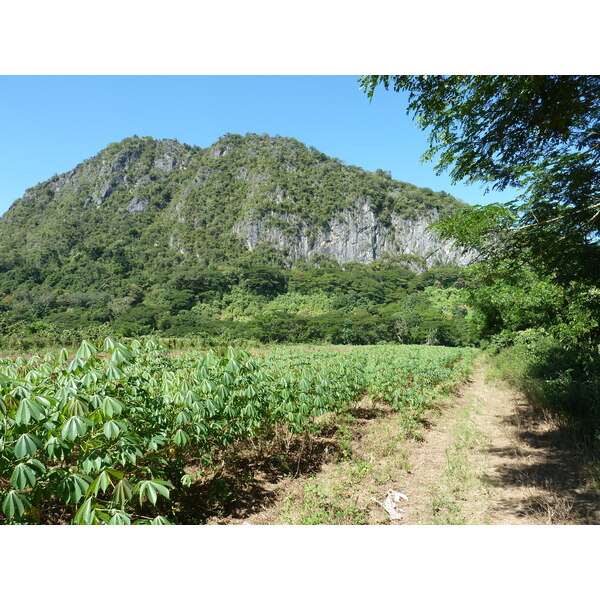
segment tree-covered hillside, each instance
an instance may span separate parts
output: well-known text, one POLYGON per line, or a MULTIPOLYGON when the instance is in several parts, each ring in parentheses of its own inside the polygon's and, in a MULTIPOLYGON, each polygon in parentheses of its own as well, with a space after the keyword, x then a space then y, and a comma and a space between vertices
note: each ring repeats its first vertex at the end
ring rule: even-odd
MULTIPOLYGON (((467 263, 460 250, 424 231, 429 223, 456 210, 462 203, 447 194, 396 181, 383 171, 372 173, 345 164, 291 138, 227 134, 206 150, 173 141, 134 137, 116 143, 66 173, 30 188, 0 219, 0 316, 5 328, 20 322, 31 328, 36 321, 62 329, 105 323, 127 323, 131 333, 157 329, 178 332, 195 328, 199 323, 177 324, 180 312, 191 311, 222 320, 244 318, 282 294, 295 292, 293 267, 303 264, 320 269, 328 266, 336 279, 359 271, 340 267, 337 261, 374 262, 399 257, 400 278, 408 266, 417 271, 438 264, 467 263)), ((340 280, 335 296, 360 293, 362 275, 353 276, 348 290, 340 280)), ((377 298, 361 295, 374 305, 393 301, 381 287, 377 298)), ((311 286, 301 294, 332 293, 327 287, 311 286)), ((368 284, 377 287, 379 278, 368 284)))

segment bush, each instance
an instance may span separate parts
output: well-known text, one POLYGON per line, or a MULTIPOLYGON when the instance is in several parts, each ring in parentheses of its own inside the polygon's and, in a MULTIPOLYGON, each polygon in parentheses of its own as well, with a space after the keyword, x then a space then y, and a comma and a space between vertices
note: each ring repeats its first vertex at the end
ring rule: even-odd
MULTIPOLYGON (((573 426, 591 433, 600 431, 600 354, 597 350, 591 353, 576 347, 565 347, 557 340, 541 331, 530 330, 514 334, 512 345, 501 347, 494 345, 492 349, 497 370, 502 377, 522 390, 534 404, 573 426)), ((506 338, 501 341, 506 344, 506 338)))

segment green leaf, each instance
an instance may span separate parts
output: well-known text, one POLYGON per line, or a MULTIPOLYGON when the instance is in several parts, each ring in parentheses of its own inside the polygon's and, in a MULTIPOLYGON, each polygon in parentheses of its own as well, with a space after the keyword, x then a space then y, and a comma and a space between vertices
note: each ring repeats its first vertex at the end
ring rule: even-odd
POLYGON ((85 374, 81 380, 81 383, 86 387, 90 387, 97 383, 98 379, 98 374, 94 371, 90 370, 85 374))
POLYGON ((114 349, 115 347, 115 343, 110 337, 106 337, 104 341, 103 347, 106 352, 108 352, 114 349))
POLYGON ((152 525, 172 525, 172 523, 165 517, 160 515, 156 517, 149 523, 152 525))
POLYGON ((236 360, 232 358, 233 359, 230 359, 225 368, 225 370, 231 372, 235 372, 239 371, 240 367, 240 363, 236 360))
POLYGON ((95 524, 96 520, 96 515, 94 499, 89 497, 82 505, 76 513, 73 519, 73 523, 79 525, 90 525, 95 524))
POLYGON ((77 389, 71 385, 69 386, 64 386, 58 389, 55 395, 57 399, 61 400, 66 401, 77 393, 77 389))
POLYGON ((50 437, 45 444, 45 447, 49 457, 53 458, 57 458, 63 460, 68 454, 70 449, 69 445, 65 443, 62 439, 54 436, 50 437))
POLYGON ((130 525, 131 521, 130 517, 127 513, 120 511, 116 511, 108 523, 110 525, 130 525))
POLYGON ((207 379, 203 379, 201 383, 201 390, 204 394, 208 394, 209 393, 213 390, 214 386, 212 382, 211 382, 207 379))
POLYGON ((15 398, 30 398, 31 396, 31 391, 26 388, 20 385, 15 387, 14 388, 9 394, 15 398))
POLYGON ((94 354, 98 351, 92 344, 85 340, 81 344, 76 354, 76 358, 86 361, 94 354))
POLYGON ((98 472, 102 468, 103 458, 106 458, 106 454, 99 449, 95 449, 90 452, 82 457, 81 466, 84 472, 87 473, 98 472))
POLYGON ((30 398, 24 397, 21 401, 15 415, 14 419, 17 424, 28 424, 32 417, 39 421, 45 417, 45 411, 43 407, 34 400, 30 398))
POLYGON ((104 494, 110 484, 111 486, 112 482, 109 474, 110 470, 105 470, 100 473, 92 483, 89 487, 87 491, 87 495, 93 494, 96 497, 101 489, 104 494))
POLYGON ((87 430, 87 426, 85 421, 81 417, 77 416, 73 416, 66 421, 61 430, 61 435, 63 439, 67 439, 73 441, 79 436, 81 436, 85 434, 87 430))
POLYGON ((127 479, 124 478, 115 485, 113 492, 113 501, 118 504, 122 506, 126 504, 132 497, 134 492, 134 488, 127 479))
POLYGON ((62 491, 67 500, 76 504, 85 496, 92 480, 92 478, 87 475, 79 475, 76 473, 71 473, 63 482, 62 491))
POLYGON ((178 429, 174 435, 173 438, 173 442, 178 445, 184 445, 188 443, 190 439, 187 433, 181 429, 178 429))
POLYGON ((25 463, 18 463, 15 467, 11 476, 10 482, 13 487, 18 490, 23 490, 26 486, 34 487, 36 482, 36 472, 32 467, 25 463))
POLYGON ((189 412, 185 411, 181 411, 181 412, 177 414, 175 421, 178 424, 183 424, 188 422, 191 421, 191 417, 189 412))
POLYGON ((105 423, 103 430, 104 435, 108 440, 119 435, 121 430, 117 422, 113 420, 110 420, 105 423))
POLYGON ((67 368, 67 373, 72 373, 76 371, 76 370, 84 367, 85 363, 82 359, 78 358, 74 358, 70 363, 67 368))
POLYGON ((82 497, 85 496, 92 480, 90 476, 71 473, 62 481, 59 487, 59 492, 65 501, 77 504, 82 497))
POLYGON ((165 498, 169 498, 169 491, 167 487, 170 483, 159 480, 147 480, 139 483, 136 487, 139 492, 140 504, 143 504, 144 495, 155 506, 159 494, 163 495, 165 498))
POLYGON ((108 396, 103 399, 101 410, 106 417, 110 418, 114 415, 119 415, 124 408, 124 404, 117 400, 108 396))
POLYGON ((116 367, 112 365, 111 365, 107 368, 106 373, 106 379, 111 380, 117 380, 122 378, 123 377, 123 373, 121 370, 116 367))
POLYGON ((30 504, 23 495, 14 490, 10 490, 6 495, 2 504, 2 510, 8 520, 12 520, 16 514, 19 518, 24 514, 25 508, 25 504, 30 504))
POLYGON ((89 412, 89 409, 85 401, 77 397, 72 397, 68 402, 64 410, 67 415, 74 416, 83 416, 89 412))
POLYGON ((14 383, 12 379, 7 378, 5 374, 0 373, 0 384, 2 384, 4 386, 9 386, 14 383))
POLYGON ((131 355, 125 348, 121 347, 116 347, 112 353, 111 360, 117 365, 119 365, 127 362, 127 360, 131 355))
POLYGON ((181 478, 181 484, 186 487, 190 487, 194 481, 195 480, 194 476, 188 473, 185 473, 181 478))
POLYGON ((25 456, 34 456, 38 449, 42 446, 42 442, 35 436, 31 434, 22 434, 17 441, 14 448, 14 454, 19 460, 25 456))

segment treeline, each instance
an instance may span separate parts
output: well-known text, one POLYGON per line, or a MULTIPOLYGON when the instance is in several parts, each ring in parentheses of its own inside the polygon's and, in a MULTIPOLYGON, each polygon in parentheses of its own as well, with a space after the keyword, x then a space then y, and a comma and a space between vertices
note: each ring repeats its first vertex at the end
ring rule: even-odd
POLYGON ((134 279, 122 282, 116 293, 97 288, 79 291, 56 290, 32 280, 20 283, 15 294, 4 292, 0 305, 0 344, 6 348, 22 345, 51 343, 82 330, 98 328, 126 337, 156 334, 165 337, 197 337, 209 343, 251 340, 266 343, 325 342, 339 344, 370 344, 389 341, 416 344, 473 345, 478 337, 473 316, 461 299, 461 292, 468 284, 464 269, 456 266, 439 266, 416 273, 406 266, 407 258, 381 259, 370 264, 348 263, 343 265, 321 258, 312 263, 300 262, 292 269, 285 269, 266 250, 234 265, 212 268, 182 264, 171 270, 168 279, 162 283, 145 284, 134 279))

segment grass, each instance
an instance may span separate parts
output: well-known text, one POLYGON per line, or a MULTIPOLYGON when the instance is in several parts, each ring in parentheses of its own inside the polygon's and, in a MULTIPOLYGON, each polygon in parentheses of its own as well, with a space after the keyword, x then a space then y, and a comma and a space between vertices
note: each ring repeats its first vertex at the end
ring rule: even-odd
POLYGON ((300 504, 291 496, 287 498, 282 518, 283 522, 291 524, 310 525, 327 524, 332 525, 344 524, 359 525, 368 524, 366 507, 358 506, 358 497, 349 499, 344 481, 328 485, 319 481, 316 477, 313 477, 305 484, 300 504))
MULTIPOLYGON (((388 405, 377 408, 370 398, 364 398, 355 416, 348 413, 336 416, 337 438, 340 450, 336 461, 300 485, 286 498, 279 522, 290 524, 360 524, 389 523, 389 516, 371 501, 371 497, 384 498, 388 490, 396 485, 400 474, 408 472, 411 468, 408 460, 409 442, 423 440, 423 431, 428 422, 425 416, 446 402, 448 390, 443 390, 427 405, 407 406, 398 413, 388 405)), ((471 443, 472 435, 465 421, 465 430, 460 432, 456 445, 471 443)), ((460 463, 457 455, 452 462, 449 475, 454 478, 459 477, 460 463)), ((443 509, 444 514, 451 514, 450 506, 446 503, 443 509)))
POLYGON ((477 473, 477 462, 478 452, 484 445, 484 437, 475 424, 474 414, 480 409, 475 398, 463 407, 457 427, 454 432, 452 445, 446 450, 446 463, 442 480, 439 484, 432 487, 430 494, 430 504, 432 515, 432 524, 464 524, 468 518, 467 510, 468 502, 482 487, 482 482, 477 473))

